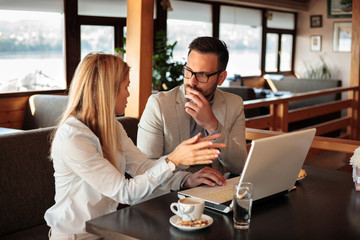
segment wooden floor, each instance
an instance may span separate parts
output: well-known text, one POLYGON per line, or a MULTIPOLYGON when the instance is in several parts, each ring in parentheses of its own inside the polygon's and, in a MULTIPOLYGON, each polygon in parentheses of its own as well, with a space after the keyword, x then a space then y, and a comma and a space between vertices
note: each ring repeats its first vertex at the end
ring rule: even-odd
POLYGON ((326 151, 320 151, 316 152, 313 152, 309 154, 307 159, 305 161, 305 165, 309 165, 324 168, 342 171, 348 172, 352 172, 352 167, 353 166, 349 165, 349 160, 352 155, 349 155, 345 153, 340 152, 326 151))

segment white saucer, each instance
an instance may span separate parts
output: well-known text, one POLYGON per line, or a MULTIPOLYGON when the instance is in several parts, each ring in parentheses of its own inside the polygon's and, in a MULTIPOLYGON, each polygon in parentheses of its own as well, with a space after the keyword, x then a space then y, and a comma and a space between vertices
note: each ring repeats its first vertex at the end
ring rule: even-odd
POLYGON ((201 218, 203 220, 207 220, 208 222, 208 224, 204 226, 198 227, 181 226, 177 225, 177 221, 182 219, 180 217, 176 215, 172 216, 169 220, 171 224, 175 227, 176 227, 181 230, 188 231, 192 231, 201 229, 205 228, 209 226, 213 223, 213 218, 207 215, 203 214, 201 218))

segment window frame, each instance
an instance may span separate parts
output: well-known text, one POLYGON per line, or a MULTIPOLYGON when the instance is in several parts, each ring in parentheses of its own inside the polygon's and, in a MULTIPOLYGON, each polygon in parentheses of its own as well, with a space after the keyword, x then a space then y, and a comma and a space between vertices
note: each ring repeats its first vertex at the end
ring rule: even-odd
MULTIPOLYGON (((65 52, 65 70, 66 90, 52 90, 36 91, 22 92, 0 93, 0 98, 3 98, 11 96, 29 96, 38 93, 54 93, 56 94, 67 93, 75 70, 81 59, 80 46, 80 25, 92 25, 113 26, 115 30, 115 48, 119 47, 123 47, 123 29, 126 25, 126 18, 116 17, 108 17, 92 16, 78 15, 78 7, 77 0, 64 0, 64 10, 65 52)), ((235 7, 248 8, 262 10, 262 21, 263 25, 262 29, 261 70, 260 76, 248 76, 244 78, 262 77, 265 74, 270 73, 265 71, 266 33, 290 34, 293 35, 293 42, 291 66, 291 71, 283 72, 280 71, 280 61, 278 58, 278 70, 277 74, 294 74, 294 65, 296 42, 297 16, 297 12, 285 11, 281 11, 276 9, 255 7, 237 4, 203 1, 195 0, 191 2, 196 2, 206 4, 211 4, 212 8, 212 33, 213 37, 219 37, 220 14, 220 6, 225 5, 235 7), (295 26, 294 30, 274 29, 270 29, 266 27, 266 20, 265 15, 267 10, 284 12, 294 14, 295 22, 295 26)), ((154 33, 160 29, 166 30, 167 12, 162 8, 159 0, 156 0, 156 5, 157 16, 154 20, 154 33)), ((279 46, 281 50, 281 36, 279 36, 279 46)))
POLYGON ((78 11, 77 0, 74 1, 70 0, 64 0, 65 5, 64 9, 65 15, 65 45, 66 55, 65 53, 66 61, 66 70, 67 92, 71 83, 72 77, 78 64, 80 63, 81 57, 81 46, 80 31, 81 25, 106 26, 113 26, 115 31, 114 35, 115 37, 114 43, 116 48, 123 47, 123 29, 126 25, 126 18, 116 17, 106 17, 94 16, 78 15, 78 11))
MULTIPOLYGON (((51 90, 53 89, 43 90, 39 90, 33 91, 35 90, 30 91, 8 92, 0 92, 0 98, 19 97, 25 97, 30 96, 36 94, 61 94, 66 93, 68 92, 67 81, 65 89, 57 89, 51 90)), ((64 57, 65 65, 64 63, 65 70, 64 75, 66 79, 66 45, 64 45, 64 57)), ((64 22, 64 41, 65 41, 66 35, 66 27, 64 22)), ((32 9, 28 11, 36 11, 36 9, 32 9)), ((65 11, 64 13, 64 20, 65 22, 65 11)), ((13 9, 8 9, 11 10, 13 9)), ((65 1, 67 0, 63 0, 65 1)))
MULTIPOLYGON (((125 26, 126 28, 126 18, 107 17, 89 16, 79 15, 79 41, 81 41, 80 36, 81 38, 81 26, 85 25, 96 26, 110 26, 114 27, 114 48, 121 48, 124 46, 123 39, 124 32, 123 30, 125 26)), ((80 43, 79 47, 80 57, 81 55, 81 45, 80 43)))
MULTIPOLYGON (((213 37, 219 38, 220 18, 220 6, 226 6, 237 7, 253 9, 262 10, 262 34, 261 59, 260 67, 261 73, 260 75, 242 77, 245 78, 252 78, 261 77, 266 74, 279 74, 290 75, 294 74, 294 66, 296 42, 297 17, 297 13, 289 11, 284 11, 276 9, 257 7, 248 6, 239 4, 222 3, 216 2, 204 2, 195 0, 191 2, 194 2, 212 5, 212 11, 213 37), (281 34, 289 34, 293 36, 292 49, 292 54, 290 66, 291 66, 291 71, 280 71, 280 56, 280 51, 278 51, 278 58, 277 67, 278 71, 274 72, 265 72, 265 66, 266 44, 266 33, 272 33, 279 34, 279 39, 278 46, 281 50, 281 34), (279 29, 273 28, 268 28, 266 24, 266 11, 272 11, 288 13, 294 14, 294 19, 295 23, 294 26, 294 30, 279 29)), ((167 18, 165 18, 165 24, 164 25, 166 31, 166 22, 167 18)), ((187 0, 180 0, 183 1, 189 1, 187 0)))
POLYGON ((17 97, 30 96, 34 94, 68 94, 70 84, 75 70, 81 59, 80 30, 80 25, 107 26, 113 26, 115 31, 114 35, 115 37, 114 41, 115 47, 123 47, 123 30, 126 25, 126 18, 118 17, 106 17, 94 16, 78 15, 78 7, 77 0, 64 0, 64 34, 65 48, 64 52, 65 66, 65 76, 66 86, 65 90, 46 90, 22 92, 0 93, 0 98, 17 97))
MULTIPOLYGON (((294 30, 290 30, 273 28, 268 28, 266 25, 266 12, 267 9, 263 11, 263 42, 264 46, 263 44, 262 59, 262 65, 261 63, 262 68, 261 70, 263 74, 262 76, 266 74, 282 74, 287 75, 294 74, 294 69, 295 49, 296 38, 297 20, 297 13, 295 12, 288 12, 284 11, 282 12, 290 13, 294 14, 295 25, 294 26, 294 30), (278 71, 274 72, 269 72, 265 71, 266 46, 266 35, 269 33, 278 34, 279 37, 278 42, 277 66, 278 71), (281 43, 282 35, 284 34, 293 35, 292 50, 291 67, 291 71, 280 71, 281 55, 281 43)), ((282 11, 276 10, 277 12, 281 12, 282 11)))

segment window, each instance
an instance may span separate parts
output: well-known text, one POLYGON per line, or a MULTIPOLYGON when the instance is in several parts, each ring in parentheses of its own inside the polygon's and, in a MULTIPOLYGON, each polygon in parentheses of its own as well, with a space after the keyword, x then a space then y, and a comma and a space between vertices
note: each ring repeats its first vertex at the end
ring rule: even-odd
POLYGON ((213 20, 216 22, 216 16, 219 16, 219 39, 223 40, 227 45, 229 50, 229 60, 227 68, 228 77, 235 79, 237 74, 242 77, 257 76, 267 73, 284 73, 293 71, 294 45, 293 47, 296 31, 296 13, 258 9, 250 7, 231 6, 220 4, 219 9, 215 5, 204 3, 196 3, 188 1, 171 1, 173 11, 168 11, 167 26, 167 36, 170 43, 177 41, 177 45, 174 50, 174 56, 175 60, 185 62, 189 43, 195 38, 199 36, 213 36, 211 24, 213 20), (212 19, 212 10, 215 14, 215 18, 212 19))
POLYGON ((292 67, 291 66, 292 61, 293 43, 293 35, 289 34, 282 34, 281 37, 281 43, 280 62, 280 71, 282 72, 291 71, 292 67))
POLYGON ((262 31, 262 26, 261 22, 262 16, 262 12, 259 10, 244 8, 224 6, 221 6, 220 11, 220 39, 224 41, 227 44, 229 52, 229 62, 227 68, 228 76, 232 77, 236 74, 243 76, 257 76, 261 74, 261 53, 262 31))
POLYGON ((114 27, 112 26, 100 26, 82 25, 81 28, 81 59, 83 59, 88 53, 96 51, 100 51, 104 52, 111 53, 114 51, 114 27))
POLYGON ((78 2, 78 15, 94 16, 109 17, 126 17, 127 15, 127 1, 125 0, 104 0, 100 1, 96 0, 77 0, 78 2))
POLYGON ((272 11, 267 11, 267 19, 266 24, 267 22, 267 28, 284 29, 290 30, 294 30, 295 28, 295 15, 292 13, 287 13, 272 11))
POLYGON ((126 0, 106 0, 102 1, 92 0, 78 0, 78 14, 80 21, 80 40, 81 44, 80 49, 82 60, 89 52, 98 52, 113 53, 116 48, 123 48, 123 43, 124 29, 126 28, 127 2, 126 0))
POLYGON ((279 37, 278 34, 276 34, 268 33, 266 36, 266 47, 265 66, 265 71, 268 72, 277 72, 278 68, 277 69, 278 63, 278 41, 279 37))
POLYGON ((276 12, 270 11, 266 11, 266 26, 265 30, 266 34, 265 66, 265 73, 275 73, 290 72, 292 71, 293 47, 295 35, 295 14, 291 13, 276 12))
POLYGON ((174 10, 168 12, 167 25, 167 35, 169 43, 178 42, 173 52, 174 60, 179 61, 185 63, 187 55, 188 50, 188 46, 194 38, 201 36, 212 36, 212 18, 211 20, 212 13, 212 9, 210 4, 205 4, 195 3, 180 1, 172 1, 171 4, 174 10))
POLYGON ((0 64, 1 68, 0 93, 19 92, 46 90, 65 89, 66 85, 65 78, 64 49, 64 23, 63 14, 58 12, 40 12, 28 11, 0 10, 0 64))
MULTIPOLYGON (((100 0, 102 1, 96 0, 77 0, 78 2, 78 15, 89 16, 109 17, 122 18, 126 18, 127 16, 127 1, 130 1, 128 0, 100 0)), ((154 0, 154 19, 156 15, 156 0, 154 0)))

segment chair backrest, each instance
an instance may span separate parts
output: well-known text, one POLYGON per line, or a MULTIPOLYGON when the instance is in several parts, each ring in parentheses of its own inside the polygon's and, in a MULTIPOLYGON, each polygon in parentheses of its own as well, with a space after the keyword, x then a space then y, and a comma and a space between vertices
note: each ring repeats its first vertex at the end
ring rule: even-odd
POLYGON ((26 130, 39 128, 52 127, 56 126, 61 117, 63 112, 65 109, 68 102, 68 96, 64 95, 35 94, 37 95, 32 95, 29 99, 28 104, 26 108, 24 119, 23 129, 26 130))
POLYGON ((127 134, 132 140, 135 145, 136 145, 137 141, 137 133, 139 120, 137 118, 122 116, 118 117, 117 118, 117 119, 122 125, 127 133, 127 134))

